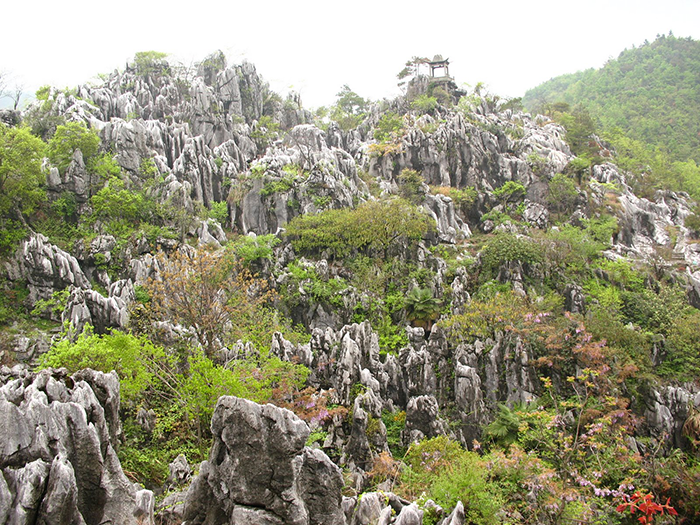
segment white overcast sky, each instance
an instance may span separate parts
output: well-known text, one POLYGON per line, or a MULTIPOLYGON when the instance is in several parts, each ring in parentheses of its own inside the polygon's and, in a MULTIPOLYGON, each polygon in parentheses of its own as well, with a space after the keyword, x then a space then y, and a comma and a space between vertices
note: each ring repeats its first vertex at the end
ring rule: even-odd
POLYGON ((583 1, 553 0, 411 1, 355 0, 344 2, 304 0, 191 1, 129 0, 106 2, 91 0, 41 0, 29 2, 7 2, 0 10, 4 18, 0 35, 0 69, 31 92, 43 84, 72 88, 101 74, 122 68, 139 51, 154 50, 169 53, 169 58, 187 64, 200 60, 219 48, 227 54, 230 63, 252 62, 276 92, 283 94, 290 88, 301 93, 306 108, 333 103, 343 83, 365 98, 377 99, 398 95, 396 75, 410 57, 440 54, 450 59, 450 72, 458 84, 484 82, 490 91, 504 97, 522 96, 526 90, 555 76, 602 65, 623 50, 672 31, 675 36, 700 40, 700 0, 589 0, 583 1))

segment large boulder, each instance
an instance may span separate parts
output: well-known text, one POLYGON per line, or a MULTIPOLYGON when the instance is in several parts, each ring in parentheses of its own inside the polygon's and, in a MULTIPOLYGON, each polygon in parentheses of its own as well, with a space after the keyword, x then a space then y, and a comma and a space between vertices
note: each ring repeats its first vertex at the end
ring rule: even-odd
POLYGON ((343 484, 341 470, 321 451, 304 448, 309 434, 309 427, 290 411, 270 405, 262 405, 240 398, 226 396, 220 398, 215 409, 211 425, 214 441, 208 461, 202 463, 199 474, 190 487, 186 498, 184 516, 186 525, 210 523, 230 523, 316 525, 344 523, 341 490, 343 484))

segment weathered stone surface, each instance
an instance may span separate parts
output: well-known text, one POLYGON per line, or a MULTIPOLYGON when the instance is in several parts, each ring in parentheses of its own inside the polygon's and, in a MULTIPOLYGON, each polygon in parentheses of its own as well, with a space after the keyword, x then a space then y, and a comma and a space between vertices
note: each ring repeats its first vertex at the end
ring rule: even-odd
POLYGON ((176 487, 184 485, 188 483, 192 476, 192 472, 187 462, 186 458, 183 454, 179 454, 169 465, 169 475, 166 481, 166 485, 170 487, 176 487))
MULTIPOLYGON (((0 501, 9 502, 4 512, 8 523, 57 523, 96 524, 105 522, 137 524, 137 492, 122 471, 114 449, 120 430, 119 416, 119 385, 117 375, 85 370, 71 378, 64 371, 45 370, 35 374, 5 368, 0 371, 0 467, 0 501)), ((152 507, 147 506, 141 510, 141 523, 148 523, 152 516, 152 507)), ((141 501, 153 500, 151 491, 141 491, 141 501)))
POLYGON ((461 501, 459 501, 449 516, 442 521, 440 525, 465 525, 465 516, 464 507, 461 501))
POLYGON ((342 478, 340 471, 322 452, 305 449, 304 445, 309 433, 307 425, 288 410, 268 405, 261 406, 253 402, 233 397, 221 397, 218 402, 212 420, 212 431, 214 441, 209 460, 202 464, 199 476, 193 481, 186 498, 184 518, 188 524, 231 522, 236 523, 333 524, 342 520, 341 494, 342 478))
POLYGON ((29 295, 29 300, 33 305, 37 300, 50 298, 54 291, 62 290, 71 285, 81 288, 90 289, 90 285, 76 258, 50 243, 46 237, 40 234, 35 234, 23 243, 17 255, 19 264, 20 276, 17 278, 24 278, 28 281, 29 295))
POLYGON ((421 440, 425 438, 431 438, 440 435, 450 435, 451 433, 447 424, 439 415, 439 407, 437 401, 434 396, 430 395, 415 396, 410 399, 406 408, 406 424, 401 436, 402 441, 407 445, 421 440))

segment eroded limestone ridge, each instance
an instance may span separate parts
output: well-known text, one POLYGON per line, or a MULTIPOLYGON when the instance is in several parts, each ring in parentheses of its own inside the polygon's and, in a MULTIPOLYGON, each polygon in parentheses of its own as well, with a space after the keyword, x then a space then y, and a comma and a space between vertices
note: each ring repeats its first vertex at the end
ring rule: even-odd
POLYGON ((153 495, 150 491, 140 490, 125 476, 115 450, 121 427, 119 416, 119 380, 115 373, 107 374, 86 369, 69 377, 64 370, 47 369, 37 373, 30 373, 18 366, 12 369, 5 367, 0 368, 0 490, 0 523, 25 524, 78 524, 95 525, 103 523, 135 524, 148 522, 153 509, 153 495))

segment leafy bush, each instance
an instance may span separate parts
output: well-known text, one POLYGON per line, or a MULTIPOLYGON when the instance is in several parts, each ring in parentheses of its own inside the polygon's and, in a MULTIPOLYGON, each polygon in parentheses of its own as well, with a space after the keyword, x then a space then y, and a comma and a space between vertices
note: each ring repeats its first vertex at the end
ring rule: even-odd
POLYGON ((508 233, 499 233, 490 240, 484 247, 480 253, 483 271, 487 278, 494 275, 502 265, 513 262, 519 262, 525 265, 535 265, 543 261, 543 250, 541 246, 527 237, 522 237, 508 233))
POLYGON ((395 112, 387 112, 380 118, 374 131, 374 138, 381 142, 395 141, 397 139, 403 134, 404 128, 403 118, 395 112))
POLYGON ((700 330, 700 312, 695 310, 687 315, 675 319, 667 330, 666 344, 667 354, 657 371, 659 375, 681 381, 693 381, 700 377, 700 341, 698 337, 700 330))
MULTIPOLYGON (((39 139, 33 136, 27 128, 18 127, 10 128, 0 122, 0 221, 8 219, 19 220, 19 217, 9 217, 13 213, 31 213, 45 198, 45 194, 42 188, 45 178, 41 165, 45 147, 44 143, 39 139)), ((3 228, 5 224, 0 223, 3 228)))
POLYGON ((53 345, 49 351, 40 358, 40 368, 55 367, 65 367, 72 373, 85 368, 91 368, 105 372, 116 371, 120 378, 121 394, 124 400, 135 401, 155 380, 151 363, 166 359, 163 349, 154 345, 145 336, 139 337, 127 333, 116 331, 106 334, 95 334, 88 325, 73 343, 68 339, 63 339, 53 345))
POLYGON ((82 153, 84 162, 88 165, 97 153, 100 142, 100 139, 96 132, 87 128, 83 123, 74 122, 70 122, 63 125, 58 126, 55 133, 48 143, 48 156, 51 162, 58 168, 61 173, 65 173, 71 162, 74 152, 79 149, 82 153))
POLYGON ((132 191, 126 188, 125 182, 119 178, 113 177, 107 183, 104 187, 91 197, 90 201, 93 209, 93 219, 98 219, 103 221, 107 221, 112 219, 123 220, 132 223, 137 223, 148 218, 153 205, 149 198, 143 192, 132 191))
POLYGON ((504 203, 511 202, 516 202, 523 199, 527 193, 522 183, 514 181, 508 181, 501 186, 493 191, 493 196, 504 203))
POLYGON ((430 113, 437 107, 438 103, 437 98, 436 98, 427 94, 421 94, 414 98, 414 99, 411 103, 411 107, 415 109, 421 113, 430 113))
POLYGON ((271 260, 273 255, 273 248, 281 242, 279 238, 273 234, 253 236, 249 235, 240 237, 232 244, 230 248, 235 254, 247 267, 259 260, 271 260))
POLYGON ((429 438, 411 446, 405 457, 406 468, 401 472, 399 485, 396 492, 403 496, 414 500, 423 493, 444 508, 451 511, 459 501, 463 502, 467 522, 477 524, 494 524, 499 522, 497 515, 504 503, 500 490, 497 485, 487 480, 487 470, 484 463, 476 453, 466 451, 457 443, 444 436, 429 438))
POLYGON ((166 60, 167 54, 165 53, 151 50, 149 51, 136 52, 134 59, 134 64, 137 74, 144 76, 148 76, 152 74, 156 74, 167 73, 169 70, 169 65, 166 60))
POLYGON ((228 205, 226 201, 220 202, 212 202, 209 212, 209 217, 218 221, 220 224, 225 225, 227 221, 228 217, 228 205))
POLYGON ((346 209, 332 209, 313 215, 298 216, 288 223, 285 234, 290 237, 295 250, 307 253, 319 253, 326 250, 336 257, 348 256, 354 251, 380 250, 384 254, 393 243, 402 238, 410 242, 419 239, 434 228, 434 223, 423 211, 402 199, 391 199, 378 201, 367 201, 354 210, 346 209))
POLYGON ((561 174, 556 174, 549 183, 549 194, 547 198, 547 202, 552 210, 558 213, 573 213, 578 199, 578 192, 575 184, 573 180, 565 175, 561 174))
POLYGON ((463 312, 440 321, 439 325, 446 329, 449 339, 455 344, 464 343, 473 343, 475 339, 495 338, 498 331, 511 332, 518 331, 525 323, 540 322, 549 314, 535 313, 528 306, 523 299, 510 292, 502 292, 482 300, 476 298, 462 308, 463 312))
POLYGON ((259 148, 263 148, 270 144, 274 140, 276 139, 279 131, 279 123, 273 121, 272 117, 266 115, 262 115, 255 124, 250 134, 251 139, 255 141, 259 148))

